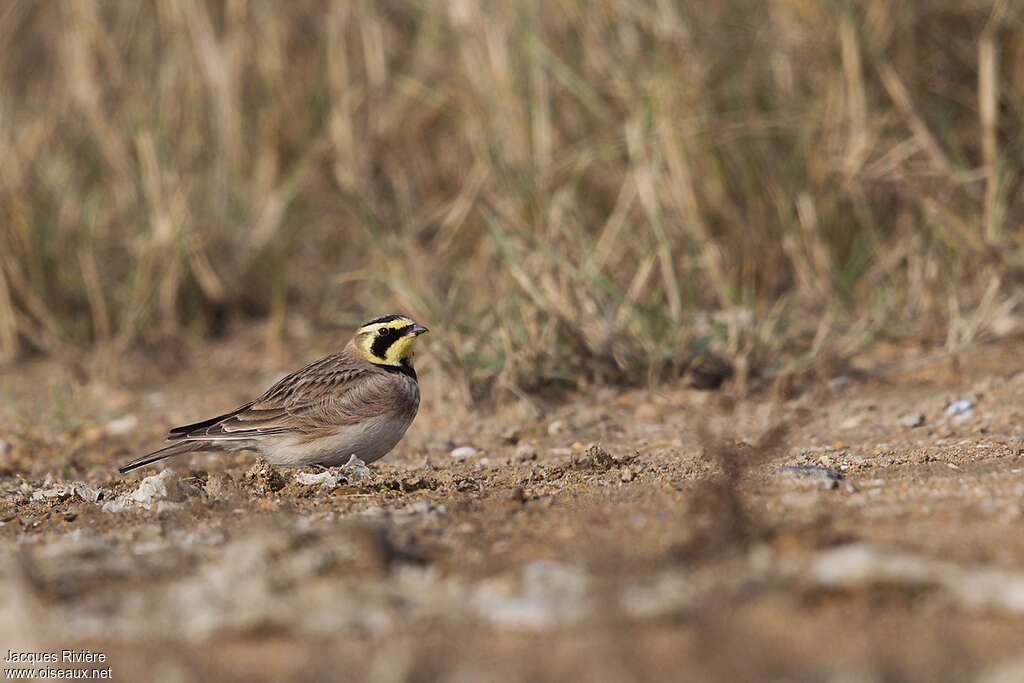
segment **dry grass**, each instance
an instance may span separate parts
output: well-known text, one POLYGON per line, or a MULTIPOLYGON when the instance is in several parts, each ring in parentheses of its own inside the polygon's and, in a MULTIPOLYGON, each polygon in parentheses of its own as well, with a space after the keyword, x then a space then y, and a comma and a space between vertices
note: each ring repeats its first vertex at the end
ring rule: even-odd
POLYGON ((267 317, 272 338, 287 337, 295 321, 345 325, 385 309, 403 309, 446 332, 433 342, 448 371, 473 393, 494 384, 517 391, 558 379, 620 380, 626 373, 678 371, 692 352, 710 349, 739 361, 741 370, 773 363, 772 373, 800 372, 824 357, 842 357, 881 335, 924 335, 952 350, 983 336, 993 320, 1012 308, 1022 266, 1021 122, 1024 118, 1024 11, 1011 2, 729 2, 479 3, 472 0, 372 3, 162 0, 154 3, 6 3, 0 17, 0 358, 34 350, 65 355, 92 343, 112 352, 214 332, 240 317, 267 317))

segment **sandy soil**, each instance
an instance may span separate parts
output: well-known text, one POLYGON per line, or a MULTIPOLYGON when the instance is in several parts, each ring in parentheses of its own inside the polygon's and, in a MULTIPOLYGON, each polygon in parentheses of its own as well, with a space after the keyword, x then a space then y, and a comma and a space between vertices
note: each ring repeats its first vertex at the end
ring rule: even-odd
POLYGON ((543 680, 1024 680, 1024 386, 1019 339, 978 347, 955 358, 930 361, 912 348, 878 350, 838 376, 783 399, 772 392, 700 391, 681 383, 649 389, 597 388, 566 397, 467 410, 456 403, 425 353, 420 370, 424 399, 419 419, 395 452, 368 470, 276 471, 250 455, 190 457, 121 478, 114 466, 159 445, 166 428, 230 409, 312 355, 281 358, 269 366, 255 341, 246 337, 153 360, 124 359, 115 380, 82 382, 79 374, 48 361, 0 370, 0 535, 7 550, 0 559, 0 654, 82 648, 104 653, 115 680, 543 680))

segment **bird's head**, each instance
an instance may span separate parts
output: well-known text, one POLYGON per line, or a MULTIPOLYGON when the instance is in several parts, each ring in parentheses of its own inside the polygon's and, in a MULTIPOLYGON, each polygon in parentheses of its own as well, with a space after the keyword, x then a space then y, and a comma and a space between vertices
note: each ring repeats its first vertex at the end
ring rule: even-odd
POLYGON ((415 340, 418 335, 428 331, 426 327, 418 324, 410 318, 404 315, 390 314, 364 323, 356 332, 354 342, 356 348, 363 358, 374 364, 401 367, 410 367, 415 354, 415 340))

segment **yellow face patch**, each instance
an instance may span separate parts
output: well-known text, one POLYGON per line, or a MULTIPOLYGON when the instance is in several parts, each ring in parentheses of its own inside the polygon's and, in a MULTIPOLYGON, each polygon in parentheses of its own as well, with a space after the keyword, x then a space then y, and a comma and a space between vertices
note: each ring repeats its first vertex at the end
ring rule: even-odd
POLYGON ((357 349, 364 358, 373 364, 395 366, 410 366, 415 354, 415 338, 428 330, 406 316, 396 315, 388 315, 366 323, 358 329, 355 339, 357 349))

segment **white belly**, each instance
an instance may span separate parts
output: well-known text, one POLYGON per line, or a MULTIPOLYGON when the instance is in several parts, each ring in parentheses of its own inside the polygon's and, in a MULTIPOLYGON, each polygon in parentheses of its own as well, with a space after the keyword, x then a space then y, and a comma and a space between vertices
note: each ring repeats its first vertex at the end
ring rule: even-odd
POLYGON ((262 456, 270 463, 287 466, 301 466, 313 464, 336 466, 345 464, 352 455, 366 463, 372 462, 384 456, 401 440, 412 421, 411 419, 399 419, 389 416, 379 416, 368 419, 357 425, 339 427, 334 434, 313 440, 305 440, 301 437, 285 436, 275 439, 267 439, 258 446, 262 456))

